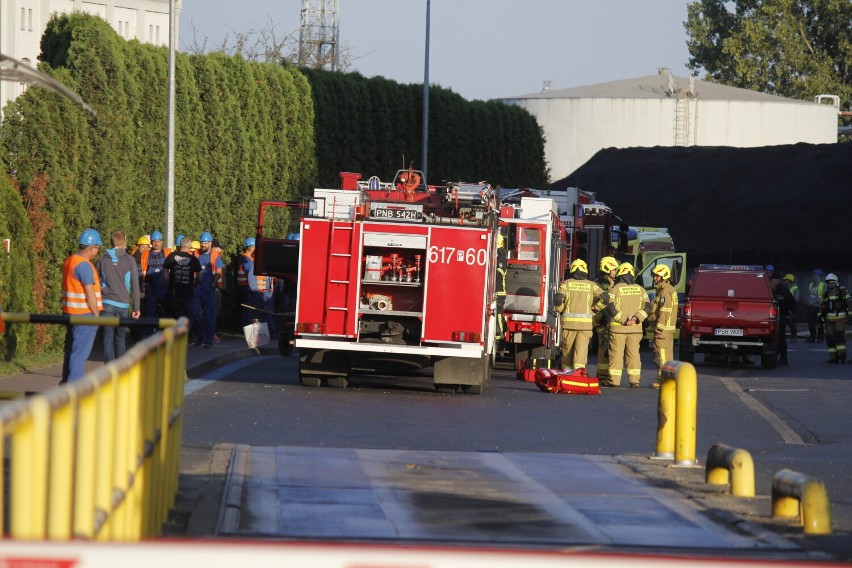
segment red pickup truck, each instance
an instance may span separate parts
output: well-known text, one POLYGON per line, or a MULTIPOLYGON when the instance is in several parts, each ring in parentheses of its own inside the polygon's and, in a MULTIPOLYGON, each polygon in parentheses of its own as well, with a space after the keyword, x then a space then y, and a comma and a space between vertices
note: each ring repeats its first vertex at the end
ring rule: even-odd
POLYGON ((703 353, 721 356, 740 355, 760 355, 762 367, 769 369, 776 367, 779 335, 779 310, 770 285, 769 273, 760 266, 702 265, 695 271, 692 285, 683 308, 683 318, 680 329, 679 360, 693 363, 695 353, 703 353))

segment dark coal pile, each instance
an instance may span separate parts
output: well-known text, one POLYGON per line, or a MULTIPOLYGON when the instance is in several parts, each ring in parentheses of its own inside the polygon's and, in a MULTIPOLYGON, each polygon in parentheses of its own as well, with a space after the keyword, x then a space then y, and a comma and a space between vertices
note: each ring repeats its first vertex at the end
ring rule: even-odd
POLYGON ((551 189, 575 186, 592 191, 629 225, 669 227, 677 248, 691 254, 689 265, 705 262, 771 264, 790 270, 809 270, 816 266, 829 267, 835 271, 852 269, 852 143, 819 145, 805 144, 752 148, 709 147, 604 149, 569 176, 554 183, 551 189))

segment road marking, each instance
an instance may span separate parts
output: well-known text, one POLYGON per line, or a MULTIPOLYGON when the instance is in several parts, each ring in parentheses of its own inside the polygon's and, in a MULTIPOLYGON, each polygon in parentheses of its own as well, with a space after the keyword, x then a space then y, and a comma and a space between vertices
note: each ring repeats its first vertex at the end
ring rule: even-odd
POLYGON ((264 359, 275 356, 269 355, 270 356, 251 357, 230 363, 195 379, 190 380, 184 387, 184 397, 188 396, 206 387, 211 384, 220 380, 232 373, 264 359))
POLYGON ((810 389, 798 388, 791 388, 787 389, 779 388, 747 388, 742 390, 746 392, 802 392, 800 393, 810 392, 810 389))
POLYGON ((780 418, 760 402, 749 394, 739 386, 733 377, 721 377, 721 381, 730 391, 741 399, 745 405, 769 422, 770 426, 780 434, 785 443, 800 445, 807 445, 801 437, 780 418))

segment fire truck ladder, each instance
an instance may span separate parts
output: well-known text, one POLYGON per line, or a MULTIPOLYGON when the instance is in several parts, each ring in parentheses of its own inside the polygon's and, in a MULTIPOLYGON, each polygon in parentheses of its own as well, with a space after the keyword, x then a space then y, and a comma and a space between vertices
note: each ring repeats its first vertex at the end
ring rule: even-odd
POLYGON ((357 249, 355 225, 353 220, 338 220, 336 213, 336 198, 332 200, 331 215, 331 224, 329 236, 329 263, 324 295, 327 308, 324 315, 326 332, 332 334, 344 334, 350 329, 349 320, 352 315, 347 305, 352 292, 352 258, 357 249))

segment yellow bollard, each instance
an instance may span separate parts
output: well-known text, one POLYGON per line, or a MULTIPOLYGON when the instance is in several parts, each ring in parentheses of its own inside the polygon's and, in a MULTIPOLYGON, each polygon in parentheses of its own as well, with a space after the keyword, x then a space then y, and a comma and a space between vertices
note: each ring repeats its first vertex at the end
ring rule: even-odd
POLYGON ((795 518, 800 516, 800 521, 805 534, 832 534, 831 517, 831 508, 826 489, 822 481, 788 469, 782 469, 773 476, 772 495, 772 517, 795 518))
POLYGON ((695 458, 697 406, 697 376, 693 365, 678 361, 669 361, 663 365, 661 373, 661 386, 659 390, 657 447, 654 457, 658 459, 675 459, 674 467, 694 467, 698 465, 695 458))
POLYGON ((708 452, 706 461, 705 480, 707 484, 716 485, 727 485, 730 481, 731 495, 739 497, 755 497, 755 489, 754 466, 751 455, 743 449, 736 449, 723 444, 715 444, 708 452))
POLYGON ((676 386, 677 368, 674 361, 664 364, 661 371, 660 386, 658 397, 658 425, 656 450, 653 459, 674 459, 675 445, 676 386))

